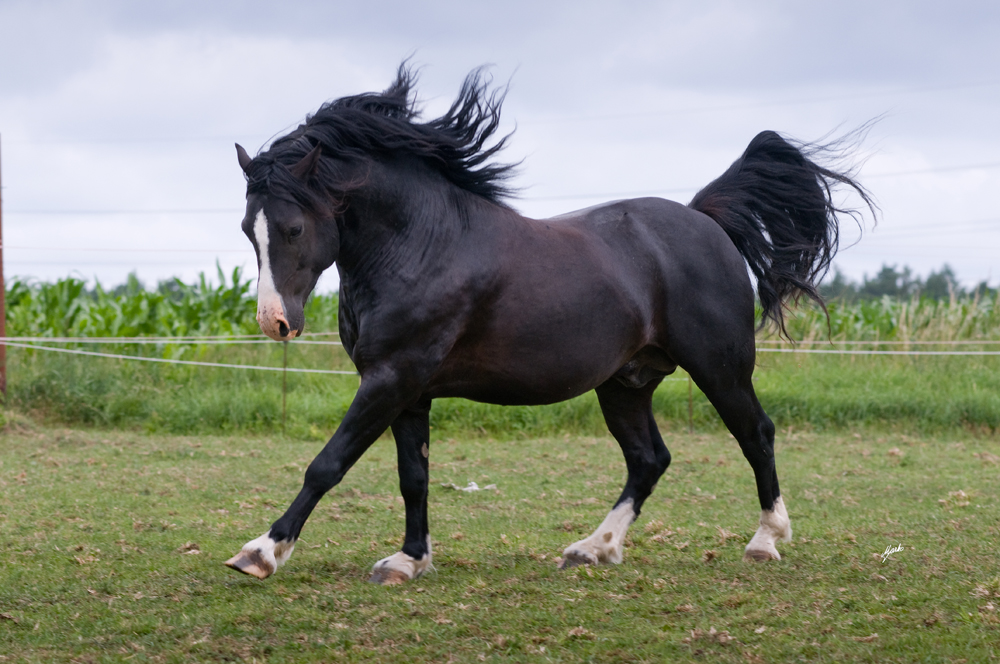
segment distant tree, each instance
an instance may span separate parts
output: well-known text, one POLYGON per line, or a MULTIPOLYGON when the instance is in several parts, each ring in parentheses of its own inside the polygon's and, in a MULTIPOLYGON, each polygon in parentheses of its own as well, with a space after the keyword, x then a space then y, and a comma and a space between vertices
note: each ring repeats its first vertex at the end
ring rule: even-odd
POLYGON ((919 292, 920 286, 920 280, 914 278, 909 267, 904 267, 902 271, 897 270, 896 266, 883 265, 880 271, 870 280, 866 274, 858 294, 863 298, 870 298, 875 299, 887 296, 896 298, 907 297, 919 292))
POLYGON ((858 298, 858 288, 857 284, 849 280, 838 267, 835 266, 833 280, 825 280, 819 287, 819 291, 824 300, 829 300, 838 299, 845 302, 852 302, 858 298))
POLYGON ((1000 292, 997 288, 991 288, 985 280, 984 280, 971 291, 971 294, 979 298, 996 298, 1000 292))
POLYGON ((117 297, 123 296, 130 297, 134 297, 145 290, 145 285, 137 276, 137 272, 133 271, 128 274, 125 282, 115 287, 110 293, 117 297))
POLYGON ((178 301, 182 300, 184 295, 184 284, 177 277, 166 280, 159 280, 157 288, 157 292, 167 297, 168 300, 178 301))
POLYGON ((945 264, 940 271, 932 271, 924 282, 921 291, 921 295, 932 299, 939 300, 948 299, 953 295, 963 295, 962 289, 958 285, 956 277, 953 270, 949 265, 945 264))
POLYGON ((939 270, 931 271, 925 280, 913 275, 912 270, 905 266, 900 270, 895 266, 883 265, 879 272, 873 277, 864 276, 863 281, 860 285, 850 280, 835 266, 832 279, 827 279, 820 285, 819 292, 825 300, 837 299, 847 302, 852 302, 858 299, 876 299, 886 296, 894 298, 906 298, 918 296, 936 300, 946 300, 953 296, 966 297, 971 296, 997 298, 1000 289, 991 287, 984 281, 971 290, 962 289, 953 270, 948 264, 944 264, 939 270))

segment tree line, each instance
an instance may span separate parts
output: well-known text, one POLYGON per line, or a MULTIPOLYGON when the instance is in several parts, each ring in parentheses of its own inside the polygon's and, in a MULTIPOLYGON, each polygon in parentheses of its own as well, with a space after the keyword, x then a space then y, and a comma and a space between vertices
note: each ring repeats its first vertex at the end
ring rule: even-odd
POLYGON ((833 278, 827 278, 820 286, 820 293, 825 300, 837 299, 847 302, 877 299, 887 296, 895 299, 916 297, 937 300, 947 300, 953 298, 980 297, 997 297, 998 289, 990 286, 985 280, 970 289, 963 287, 958 281, 952 268, 946 264, 939 270, 930 272, 926 278, 922 278, 906 266, 899 268, 895 265, 883 264, 880 270, 872 277, 865 275, 860 283, 849 279, 835 266, 833 278))

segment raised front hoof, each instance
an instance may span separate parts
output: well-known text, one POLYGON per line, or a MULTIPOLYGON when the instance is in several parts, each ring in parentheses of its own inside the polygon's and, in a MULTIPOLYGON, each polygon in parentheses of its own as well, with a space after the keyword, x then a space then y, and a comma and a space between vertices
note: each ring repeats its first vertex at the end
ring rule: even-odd
POLYGON ((375 568, 367 582, 371 583, 386 586, 403 584, 411 580, 404 572, 389 568, 375 568))
POLYGON ((578 550, 564 552, 563 559, 559 566, 559 569, 568 569, 574 567, 586 565, 597 565, 599 561, 595 555, 578 550))
POLYGON ((253 576, 259 579, 265 579, 274 573, 274 569, 263 557, 259 551, 242 551, 224 563, 226 566, 248 575, 253 576))
POLYGON ((757 549, 751 550, 749 549, 745 551, 743 559, 746 562, 764 562, 772 560, 781 560, 780 554, 775 550, 769 550, 757 549))

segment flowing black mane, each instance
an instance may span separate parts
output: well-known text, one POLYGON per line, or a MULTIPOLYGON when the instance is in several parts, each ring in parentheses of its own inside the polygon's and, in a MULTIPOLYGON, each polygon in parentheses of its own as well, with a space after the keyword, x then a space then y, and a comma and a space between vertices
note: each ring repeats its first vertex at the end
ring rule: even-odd
POLYGON ((499 126, 501 108, 506 90, 491 89, 491 80, 480 67, 468 75, 456 100, 442 117, 423 123, 419 122, 413 91, 417 75, 403 62, 393 84, 382 93, 367 93, 341 98, 324 104, 294 131, 275 140, 269 148, 255 157, 247 169, 248 193, 267 193, 314 210, 320 206, 322 193, 340 198, 361 183, 343 179, 333 164, 333 160, 361 160, 404 154, 421 158, 433 165, 451 182, 462 189, 501 205, 513 192, 507 185, 517 164, 491 163, 491 159, 504 148, 508 135, 487 146, 499 126), (315 178, 322 191, 318 191, 292 175, 288 169, 305 157, 317 145, 322 145, 322 154, 315 178))

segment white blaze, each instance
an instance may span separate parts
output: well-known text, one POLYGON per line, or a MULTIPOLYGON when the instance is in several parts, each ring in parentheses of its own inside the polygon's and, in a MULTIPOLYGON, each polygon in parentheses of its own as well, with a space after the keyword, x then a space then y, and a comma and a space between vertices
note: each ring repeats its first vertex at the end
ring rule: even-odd
POLYGON ((258 306, 257 319, 263 331, 270 336, 278 338, 278 318, 284 319, 284 307, 280 294, 276 291, 269 261, 269 245, 268 222, 262 208, 255 218, 253 230, 258 249, 260 264, 258 284, 258 306))

